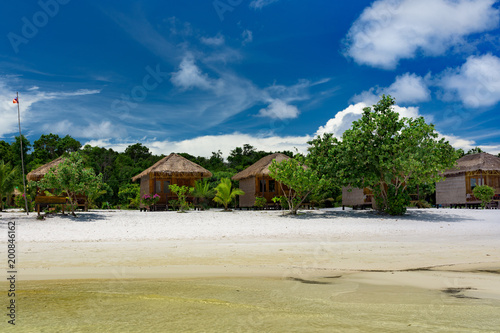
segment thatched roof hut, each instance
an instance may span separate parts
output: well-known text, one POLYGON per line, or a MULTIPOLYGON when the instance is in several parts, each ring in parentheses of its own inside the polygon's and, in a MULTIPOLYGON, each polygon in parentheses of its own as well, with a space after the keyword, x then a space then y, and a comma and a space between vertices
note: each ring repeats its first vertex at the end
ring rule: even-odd
POLYGON ((255 163, 232 177, 233 180, 240 180, 251 177, 256 177, 269 176, 269 168, 273 160, 280 162, 287 159, 290 159, 290 157, 281 153, 275 153, 270 155, 269 155, 262 158, 255 163))
MULTIPOLYGON (((160 196, 158 205, 167 205, 170 200, 176 200, 177 196, 171 192, 169 186, 175 184, 182 186, 194 187, 196 181, 204 178, 211 177, 212 173, 199 165, 179 155, 173 153, 162 159, 149 168, 132 178, 132 181, 140 180, 140 193, 141 197, 147 194, 152 196, 156 194, 160 196)), ((192 201, 192 198, 187 199, 192 201)))
POLYGON ((272 198, 283 195, 282 189, 276 181, 269 176, 269 168, 273 160, 280 162, 284 160, 290 159, 290 157, 280 153, 275 153, 262 158, 252 165, 232 177, 233 180, 238 180, 240 189, 246 193, 238 198, 240 207, 250 207, 254 206, 256 197, 262 197, 266 199, 268 204, 272 204, 272 198))
POLYGON ((494 200, 500 201, 500 158, 496 156, 486 153, 479 153, 477 154, 467 155, 457 160, 456 166, 448 170, 443 173, 445 180, 436 184, 436 203, 443 206, 466 205, 477 205, 480 201, 474 197, 473 191, 476 186, 483 185, 492 186, 495 190, 495 195, 494 200))
POLYGON ((444 175, 447 176, 461 173, 466 172, 470 172, 479 170, 486 171, 491 171, 500 170, 500 158, 485 152, 476 154, 466 155, 461 158, 457 160, 455 167, 444 172, 444 175))
POLYGON ((168 156, 162 159, 149 168, 137 175, 132 178, 132 181, 135 181, 149 174, 152 177, 157 177, 161 178, 175 176, 179 177, 183 176, 187 177, 198 176, 202 178, 211 177, 212 173, 199 165, 179 155, 173 153, 168 156))
POLYGON ((66 159, 62 156, 58 158, 44 165, 43 165, 27 174, 26 178, 30 181, 37 181, 41 180, 50 169, 53 168, 57 167, 57 166, 66 159))

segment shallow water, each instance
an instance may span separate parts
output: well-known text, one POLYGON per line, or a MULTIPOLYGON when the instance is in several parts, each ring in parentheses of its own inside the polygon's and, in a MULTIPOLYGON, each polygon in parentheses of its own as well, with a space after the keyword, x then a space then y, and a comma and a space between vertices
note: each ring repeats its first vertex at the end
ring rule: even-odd
MULTIPOLYGON (((500 300, 460 298, 453 294, 408 287, 382 286, 356 283, 342 278, 330 277, 312 281, 253 278, 227 278, 160 280, 71 280, 49 281, 18 281, 16 332, 496 332, 500 326, 500 300)), ((8 326, 5 318, 0 327, 8 326)))

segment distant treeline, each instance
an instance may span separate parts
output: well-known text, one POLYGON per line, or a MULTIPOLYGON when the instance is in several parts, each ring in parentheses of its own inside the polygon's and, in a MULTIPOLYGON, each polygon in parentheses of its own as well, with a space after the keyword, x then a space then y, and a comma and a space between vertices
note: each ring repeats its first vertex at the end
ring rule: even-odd
MULTIPOLYGON (((155 155, 150 152, 149 148, 139 143, 128 146, 122 153, 109 149, 87 145, 83 146, 80 142, 68 135, 62 137, 52 134, 43 135, 32 143, 23 135, 23 154, 26 174, 35 169, 67 153, 78 151, 84 156, 86 167, 91 167, 96 174, 102 173, 105 186, 106 194, 100 197, 97 203, 107 202, 111 205, 119 204, 118 192, 132 182, 131 178, 151 166, 166 155, 155 155)), ((226 162, 220 150, 211 154, 210 158, 195 156, 181 152, 177 153, 212 172, 213 176, 209 181, 214 184, 219 182, 222 177, 230 177, 251 165, 263 157, 276 152, 259 151, 249 143, 231 150, 226 162)), ((17 166, 19 174, 19 185, 22 185, 21 168, 20 137, 16 137, 14 142, 0 141, 0 159, 12 166, 17 166)), ((293 157, 294 153, 290 151, 279 151, 284 154, 293 157)))

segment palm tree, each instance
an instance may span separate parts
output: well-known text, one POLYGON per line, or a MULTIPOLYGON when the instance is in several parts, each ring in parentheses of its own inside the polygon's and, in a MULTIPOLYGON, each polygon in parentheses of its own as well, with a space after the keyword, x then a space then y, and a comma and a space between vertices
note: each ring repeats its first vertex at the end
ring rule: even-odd
POLYGON ((224 205, 225 211, 229 211, 228 206, 237 195, 243 195, 246 193, 240 189, 232 189, 232 185, 229 178, 222 178, 220 184, 216 188, 217 193, 213 200, 218 203, 224 205))
POLYGON ((11 195, 15 188, 15 183, 16 179, 15 179, 17 172, 17 167, 12 168, 9 163, 5 164, 3 160, 0 163, 0 211, 2 211, 4 207, 4 197, 6 202, 11 195))
POLYGON ((212 199, 215 195, 215 190, 211 188, 210 189, 210 184, 206 179, 204 180, 200 180, 196 181, 194 189, 193 196, 199 199, 199 202, 203 209, 208 209, 208 206, 207 199, 212 199))

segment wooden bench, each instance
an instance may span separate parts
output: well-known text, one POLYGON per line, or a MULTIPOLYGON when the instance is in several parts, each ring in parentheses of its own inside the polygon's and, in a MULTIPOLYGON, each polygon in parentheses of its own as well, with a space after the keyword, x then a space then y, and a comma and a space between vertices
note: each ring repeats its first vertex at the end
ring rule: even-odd
POLYGON ((38 215, 40 215, 40 207, 42 204, 45 205, 61 204, 62 206, 62 211, 64 215, 65 205, 67 203, 67 199, 66 197, 58 196, 43 196, 37 195, 35 198, 35 203, 38 215))

